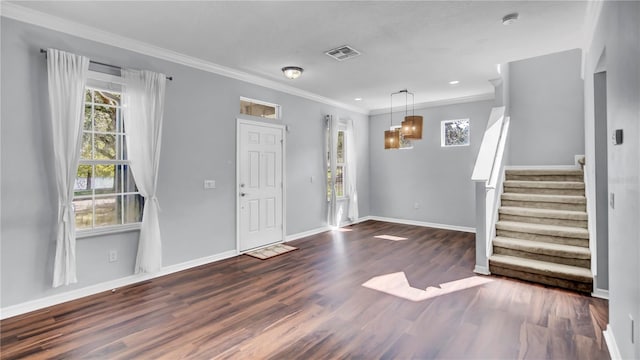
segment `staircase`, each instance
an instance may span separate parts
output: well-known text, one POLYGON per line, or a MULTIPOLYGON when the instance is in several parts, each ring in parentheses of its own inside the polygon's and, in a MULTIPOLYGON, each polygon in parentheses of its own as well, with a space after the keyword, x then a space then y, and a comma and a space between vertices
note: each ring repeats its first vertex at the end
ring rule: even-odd
POLYGON ((539 170, 506 170, 503 193, 499 210, 499 220, 496 224, 496 237, 493 242, 493 254, 489 259, 489 268, 491 273, 573 290, 588 293, 592 291, 593 276, 590 270, 591 262, 587 224, 586 202, 582 170, 539 170))

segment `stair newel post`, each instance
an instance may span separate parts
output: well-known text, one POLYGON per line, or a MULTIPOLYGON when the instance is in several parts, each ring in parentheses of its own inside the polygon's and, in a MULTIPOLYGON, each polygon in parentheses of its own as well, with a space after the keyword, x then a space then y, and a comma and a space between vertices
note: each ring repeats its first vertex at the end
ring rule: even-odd
POLYGON ((476 214, 475 218, 476 230, 476 260, 474 272, 489 275, 489 258, 492 253, 493 226, 496 216, 496 206, 499 201, 496 190, 501 184, 499 180, 504 166, 504 154, 507 138, 509 118, 504 115, 506 107, 502 106, 492 109, 482 141, 471 178, 475 183, 476 214))
POLYGON ((485 181, 476 181, 475 185, 476 207, 475 211, 476 217, 475 221, 476 225, 476 260, 474 272, 487 275, 489 274, 489 270, 488 257, 490 256, 489 251, 491 250, 490 233, 490 228, 487 222, 488 217, 487 210, 487 206, 488 190, 485 181))

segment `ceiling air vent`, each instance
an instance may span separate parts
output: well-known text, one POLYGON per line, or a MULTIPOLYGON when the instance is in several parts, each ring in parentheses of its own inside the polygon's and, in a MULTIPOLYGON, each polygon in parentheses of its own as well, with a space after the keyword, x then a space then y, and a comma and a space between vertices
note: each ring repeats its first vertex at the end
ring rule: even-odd
POLYGON ((343 61, 347 59, 355 57, 361 55, 358 51, 348 45, 344 45, 339 47, 325 52, 325 54, 333 58, 338 61, 343 61))

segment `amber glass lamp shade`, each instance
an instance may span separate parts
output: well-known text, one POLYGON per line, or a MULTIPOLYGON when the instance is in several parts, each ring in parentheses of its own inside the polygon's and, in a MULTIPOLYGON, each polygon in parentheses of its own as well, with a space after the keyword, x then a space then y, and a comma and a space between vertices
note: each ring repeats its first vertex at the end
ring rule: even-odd
POLYGON ((401 127, 403 135, 405 139, 412 139, 416 140, 418 139, 422 139, 423 116, 406 116, 404 121, 402 123, 402 127, 401 127))
POLYGON ((385 149, 399 149, 400 143, 400 132, 396 130, 386 130, 385 133, 385 139, 384 143, 385 145, 385 149))

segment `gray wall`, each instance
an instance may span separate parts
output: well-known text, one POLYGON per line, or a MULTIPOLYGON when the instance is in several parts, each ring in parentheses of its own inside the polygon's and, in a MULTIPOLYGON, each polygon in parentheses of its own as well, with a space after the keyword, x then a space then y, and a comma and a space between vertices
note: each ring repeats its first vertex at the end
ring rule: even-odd
POLYGON ((133 232, 82 239, 77 241, 78 285, 51 289, 56 206, 48 111, 46 61, 39 48, 53 47, 81 54, 102 62, 158 71, 174 76, 174 81, 167 83, 163 144, 158 183, 158 196, 161 207, 160 220, 163 239, 163 262, 165 266, 205 257, 235 249, 235 180, 236 152, 235 135, 240 95, 280 104, 283 109, 283 123, 289 125, 286 154, 287 168, 287 234, 293 234, 326 226, 326 200, 323 167, 323 115, 328 114, 352 118, 356 125, 359 159, 358 173, 361 217, 369 214, 368 151, 368 117, 273 90, 37 27, 2 17, 1 50, 2 103, 1 116, 1 291, 0 306, 4 307, 90 285, 131 275, 134 263, 138 232, 133 232), (119 261, 108 264, 107 255, 112 248, 119 251, 119 261), (216 179, 217 189, 203 190, 203 179, 216 179))
POLYGON ((510 165, 574 165, 574 155, 584 154, 584 126, 583 81, 581 77, 581 50, 577 49, 513 62, 509 66, 509 114, 511 118, 510 133, 510 165))
POLYGON ((596 284, 598 289, 608 290, 608 209, 609 205, 608 200, 608 170, 607 162, 609 138, 607 128, 607 110, 606 87, 606 72, 600 72, 593 75, 594 87, 595 153, 595 157, 590 159, 589 166, 595 166, 595 185, 597 189, 595 198, 595 216, 588 220, 596 222, 596 239, 597 263, 596 284))
MULTIPOLYGON (((475 227, 475 190, 471 177, 480 144, 493 104, 492 100, 428 108, 416 110, 416 114, 424 116, 423 139, 413 142, 414 149, 400 150, 384 150, 384 132, 390 125, 388 114, 371 116, 370 128, 371 196, 371 215, 420 221, 448 225, 475 227), (471 134, 470 146, 446 148, 440 147, 440 128, 441 120, 470 118, 471 134), (416 202, 420 205, 418 209, 413 209, 416 202)), ((395 114, 394 118, 397 126, 403 114, 395 114)))
MULTIPOLYGON (((609 207, 608 259, 609 271, 609 332, 614 336, 622 358, 629 359, 640 359, 640 173, 640 61, 640 2, 604 2, 593 40, 585 58, 585 130, 587 165, 596 161, 594 101, 594 72, 607 70, 607 126, 609 135, 616 129, 624 129, 624 143, 620 145, 609 145, 607 162, 608 168, 608 191, 615 194, 615 207, 609 207), (599 60, 606 51, 604 69, 599 68, 599 60), (631 325, 631 318, 635 319, 633 331, 631 325)), ((594 176, 594 170, 591 166, 589 176, 594 176)), ((596 192, 607 191, 598 186, 596 192)))

